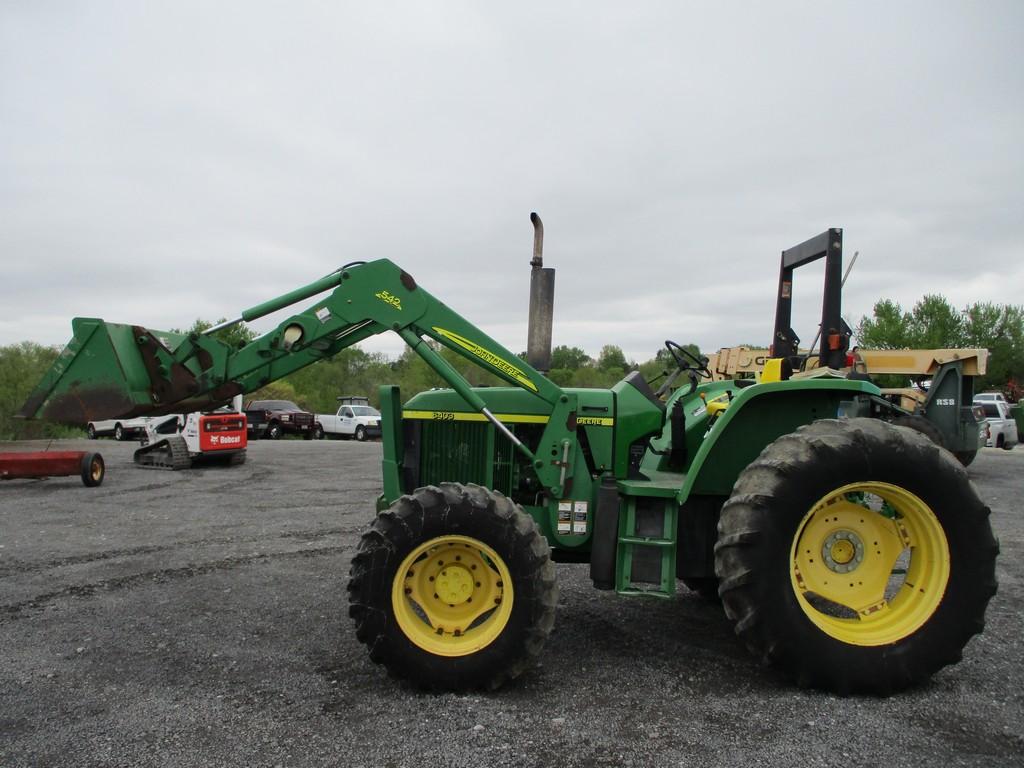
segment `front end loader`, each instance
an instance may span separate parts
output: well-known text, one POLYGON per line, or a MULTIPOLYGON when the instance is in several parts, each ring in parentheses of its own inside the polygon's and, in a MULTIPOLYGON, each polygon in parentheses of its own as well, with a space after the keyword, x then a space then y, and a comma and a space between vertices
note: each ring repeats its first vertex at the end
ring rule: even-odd
POLYGON ((682 387, 653 389, 634 371, 610 389, 562 389, 426 292, 408 273, 386 260, 351 264, 301 289, 241 313, 246 321, 326 292, 306 309, 238 350, 206 334, 177 335, 95 320, 74 320, 75 337, 25 405, 24 416, 74 421, 211 408, 381 332, 396 332, 451 388, 419 393, 405 401, 396 387, 382 387, 383 486, 375 519, 353 558, 348 586, 350 615, 371 659, 422 688, 439 690, 494 689, 528 669, 540 655, 554 624, 557 596, 555 561, 587 562, 594 587, 632 596, 671 598, 678 582, 720 601, 740 638, 757 657, 774 664, 802 684, 834 691, 888 693, 916 683, 958 659, 967 641, 983 627, 986 604, 996 589, 994 572, 997 549, 985 507, 954 458, 920 434, 879 419, 879 389, 867 381, 833 378, 780 381, 712 381, 706 361, 667 341, 682 387), (473 388, 437 350, 444 346, 508 383, 505 387, 473 388))

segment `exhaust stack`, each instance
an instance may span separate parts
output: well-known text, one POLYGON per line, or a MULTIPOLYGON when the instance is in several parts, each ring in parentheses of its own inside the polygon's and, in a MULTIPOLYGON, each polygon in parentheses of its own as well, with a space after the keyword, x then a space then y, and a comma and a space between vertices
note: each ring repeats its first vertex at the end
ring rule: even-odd
POLYGON ((544 230, 542 221, 536 212, 532 212, 530 217, 534 227, 534 244, 531 275, 528 326, 527 361, 532 367, 542 373, 550 371, 552 347, 552 334, 555 268, 543 268, 543 242, 544 230))

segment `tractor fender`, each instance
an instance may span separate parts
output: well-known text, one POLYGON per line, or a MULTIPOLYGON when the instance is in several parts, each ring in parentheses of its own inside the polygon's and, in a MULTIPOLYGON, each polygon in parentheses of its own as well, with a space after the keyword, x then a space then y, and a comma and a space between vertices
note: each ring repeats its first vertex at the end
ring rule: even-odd
POLYGON ((870 382, 844 379, 810 379, 806 380, 765 383, 736 390, 727 408, 714 419, 691 464, 676 500, 682 505, 691 494, 728 496, 740 472, 758 456, 768 445, 781 436, 793 432, 800 426, 819 419, 845 416, 843 402, 880 395, 880 390, 870 382))

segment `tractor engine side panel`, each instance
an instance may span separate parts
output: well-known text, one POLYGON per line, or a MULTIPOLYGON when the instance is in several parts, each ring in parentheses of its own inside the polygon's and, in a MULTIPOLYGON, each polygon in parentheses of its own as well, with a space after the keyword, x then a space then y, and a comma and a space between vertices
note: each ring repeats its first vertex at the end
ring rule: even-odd
MULTIPOLYGON (((466 404, 452 390, 435 390, 412 397, 400 411, 400 449, 396 451, 395 467, 385 458, 385 488, 389 487, 387 472, 399 474, 398 495, 410 493, 420 487, 447 482, 474 483, 503 493, 532 516, 553 549, 572 552, 587 552, 591 538, 599 475, 612 467, 615 419, 614 400, 609 390, 580 391, 583 414, 572 429, 567 427, 566 435, 577 439, 573 471, 561 498, 555 499, 546 495, 533 467, 483 415, 467 410, 466 404)), ((545 412, 538 412, 538 400, 519 390, 507 388, 489 388, 476 390, 506 427, 535 453, 549 420, 545 412)), ((385 407, 385 443, 390 439, 388 411, 385 407)), ((385 457, 392 455, 385 444, 385 457)))

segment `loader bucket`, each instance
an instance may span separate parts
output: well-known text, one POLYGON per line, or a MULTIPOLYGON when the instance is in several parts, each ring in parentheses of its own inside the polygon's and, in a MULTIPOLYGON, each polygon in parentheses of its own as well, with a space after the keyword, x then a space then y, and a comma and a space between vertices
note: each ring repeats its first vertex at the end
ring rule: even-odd
MULTIPOLYGON (((98 420, 124 418, 153 414, 166 402, 154 386, 153 365, 145 356, 147 349, 157 345, 172 351, 186 337, 181 334, 150 331, 139 326, 108 323, 96 318, 76 318, 72 321, 74 336, 27 399, 19 415, 23 418, 40 419, 75 425, 98 420)), ((181 366, 174 366, 187 376, 189 372, 181 366)))

